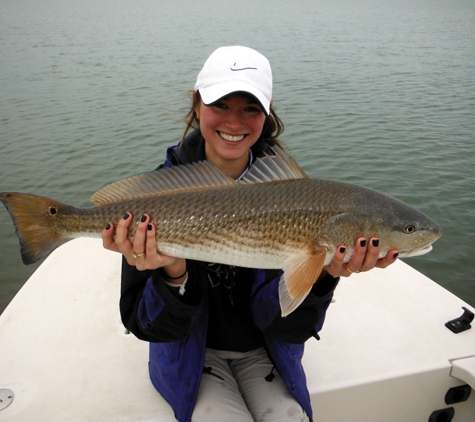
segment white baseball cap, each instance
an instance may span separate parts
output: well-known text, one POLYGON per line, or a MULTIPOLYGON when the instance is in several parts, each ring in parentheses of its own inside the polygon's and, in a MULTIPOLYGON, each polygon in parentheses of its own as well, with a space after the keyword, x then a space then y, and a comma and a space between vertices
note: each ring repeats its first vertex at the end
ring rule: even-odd
POLYGON ((194 89, 199 92, 202 100, 205 105, 210 105, 225 96, 234 92, 246 92, 255 96, 262 106, 268 115, 270 111, 270 105, 272 98, 272 73, 270 64, 266 57, 251 48, 240 46, 231 46, 227 47, 221 47, 214 51, 208 58, 198 76, 194 89))

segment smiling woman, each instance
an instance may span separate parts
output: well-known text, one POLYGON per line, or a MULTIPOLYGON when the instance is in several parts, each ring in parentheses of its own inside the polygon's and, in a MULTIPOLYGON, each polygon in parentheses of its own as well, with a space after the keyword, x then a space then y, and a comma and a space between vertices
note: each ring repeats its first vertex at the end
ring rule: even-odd
POLYGON ((206 141, 205 148, 206 158, 214 162, 225 174, 237 179, 248 165, 250 148, 260 138, 264 139, 270 144, 283 148, 278 139, 285 127, 272 108, 272 73, 269 61, 260 53, 246 47, 219 47, 207 60, 197 78, 195 90, 191 92, 192 106, 190 113, 186 117, 187 123, 182 142, 191 128, 199 130, 206 141))
MULTIPOLYGON (((307 271, 309 266, 293 266, 309 274, 309 294, 290 316, 282 317, 279 300, 279 282, 283 271, 246 268, 167 256, 158 251, 155 225, 148 214, 141 215, 133 240, 129 239, 129 227, 134 217, 129 211, 115 226, 110 222, 102 232, 104 247, 123 254, 121 312, 124 325, 140 339, 151 342, 149 365, 152 383, 172 407, 178 421, 303 421, 312 418, 312 410, 302 364, 303 343, 319 331, 339 276, 349 276, 354 272, 387 266, 395 261, 398 251, 391 250, 385 258, 378 259, 380 248, 378 239, 357 239, 351 261, 344 263, 345 254, 354 245, 339 245, 331 261, 319 274, 307 271), (274 410, 270 416, 267 411, 271 406, 274 410)), ((268 60, 255 50, 245 47, 220 47, 209 57, 198 76, 182 142, 168 149, 165 163, 161 167, 172 167, 204 160, 213 161, 226 175, 238 180, 253 165, 258 157, 276 154, 271 147, 280 146, 278 136, 283 132, 283 125, 272 108, 272 73, 268 60)), ((207 202, 220 201, 216 198, 207 202)))
POLYGON ((202 135, 207 141, 205 147, 205 153, 207 158, 215 163, 227 175, 237 180, 249 163, 249 151, 261 135, 266 116, 254 96, 242 94, 234 94, 225 97, 208 106, 201 101, 195 112, 199 121, 202 135))

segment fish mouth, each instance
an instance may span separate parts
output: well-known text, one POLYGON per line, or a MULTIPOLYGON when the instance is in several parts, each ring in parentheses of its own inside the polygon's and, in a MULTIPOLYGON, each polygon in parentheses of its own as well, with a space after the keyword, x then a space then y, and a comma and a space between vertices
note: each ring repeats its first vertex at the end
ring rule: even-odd
POLYGON ((401 257, 411 257, 420 256, 425 254, 429 252, 433 249, 432 243, 430 243, 419 248, 408 251, 401 251, 399 255, 401 257))
POLYGON ((248 134, 240 135, 233 135, 218 131, 217 130, 218 135, 223 139, 226 141, 233 142, 239 142, 243 140, 247 135, 248 134))

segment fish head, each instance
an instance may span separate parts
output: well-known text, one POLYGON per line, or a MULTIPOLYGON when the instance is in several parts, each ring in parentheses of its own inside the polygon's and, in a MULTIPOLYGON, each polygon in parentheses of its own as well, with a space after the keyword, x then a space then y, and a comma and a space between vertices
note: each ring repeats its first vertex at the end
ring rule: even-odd
POLYGON ((399 257, 409 257, 422 255, 432 250, 432 245, 442 234, 442 229, 437 223, 423 213, 395 198, 369 189, 350 187, 340 201, 342 205, 338 210, 327 222, 325 232, 330 241, 325 242, 335 247, 341 244, 347 245, 348 251, 345 259, 346 263, 351 257, 354 251, 353 246, 358 238, 363 237, 367 239, 374 237, 380 238, 380 258, 384 258, 390 250, 399 250, 399 257))
POLYGON ((412 221, 400 226, 393 227, 393 231, 389 234, 388 239, 389 240, 387 250, 394 249, 398 249, 400 258, 418 256, 423 255, 431 251, 433 248, 432 244, 442 235, 442 229, 432 220, 423 222, 419 221, 412 221))
POLYGON ((384 222, 380 228, 380 232, 381 252, 385 254, 390 250, 398 249, 400 258, 424 255, 433 249, 432 245, 442 234, 442 229, 437 223, 423 213, 401 202, 395 200, 384 214, 383 220, 384 222))

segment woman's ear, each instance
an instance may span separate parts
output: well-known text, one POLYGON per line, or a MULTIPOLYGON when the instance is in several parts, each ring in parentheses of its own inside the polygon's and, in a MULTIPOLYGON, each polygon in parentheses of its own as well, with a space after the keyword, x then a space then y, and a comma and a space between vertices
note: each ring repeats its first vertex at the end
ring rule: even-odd
POLYGON ((199 120, 200 112, 201 100, 202 99, 198 98, 198 92, 194 90, 192 100, 192 104, 194 104, 193 109, 194 112, 197 120, 199 120))

